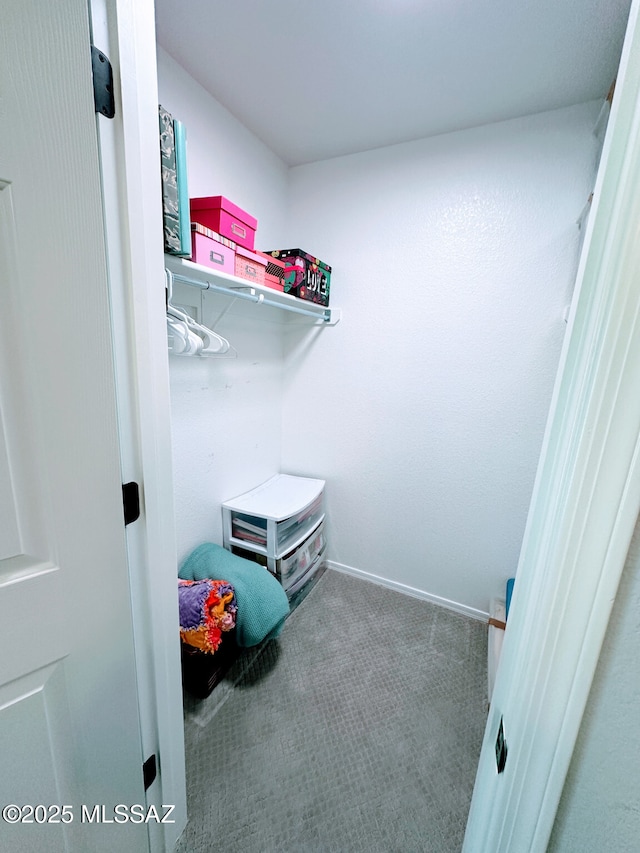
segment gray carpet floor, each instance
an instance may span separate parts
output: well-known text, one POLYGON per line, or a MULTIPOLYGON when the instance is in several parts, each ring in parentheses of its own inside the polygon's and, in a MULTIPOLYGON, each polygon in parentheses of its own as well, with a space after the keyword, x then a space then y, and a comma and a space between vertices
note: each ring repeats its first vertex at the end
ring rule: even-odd
POLYGON ((245 652, 207 699, 197 701, 185 695, 185 724, 189 821, 177 853, 427 853, 457 853, 461 849, 487 712, 487 627, 477 620, 328 569, 286 622, 281 638, 245 652))

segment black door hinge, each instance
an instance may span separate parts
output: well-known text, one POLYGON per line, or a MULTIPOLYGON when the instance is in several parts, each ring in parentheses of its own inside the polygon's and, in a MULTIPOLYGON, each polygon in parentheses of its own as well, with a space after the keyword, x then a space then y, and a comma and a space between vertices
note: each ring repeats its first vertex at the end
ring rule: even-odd
POLYGON ((113 87, 113 73, 111 64, 107 56, 93 45, 91 45, 91 50, 94 94, 95 111, 110 119, 114 117, 115 113, 115 101, 113 87))
POLYGON ((146 791, 155 780, 157 773, 157 768, 156 755, 152 754, 143 764, 143 772, 144 790, 146 791))
POLYGON ((140 502, 139 487, 136 482, 130 482, 122 485, 122 489, 125 526, 137 520, 140 515, 140 502))
POLYGON ((497 769, 498 775, 504 771, 508 752, 504 732, 503 719, 501 715, 499 728, 495 746, 497 769))

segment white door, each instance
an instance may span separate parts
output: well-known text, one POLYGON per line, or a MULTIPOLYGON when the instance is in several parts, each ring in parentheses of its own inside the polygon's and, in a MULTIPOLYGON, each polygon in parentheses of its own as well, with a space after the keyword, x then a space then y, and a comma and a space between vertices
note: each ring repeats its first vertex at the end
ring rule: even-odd
POLYGON ((150 847, 144 823, 114 822, 114 806, 144 805, 141 744, 121 488, 108 291, 90 59, 87 0, 44 3, 39 0, 4 0, 0 20, 0 508, 0 808, 0 850, 145 851, 150 847))
MULTIPOLYGON (((640 201, 640 0, 632 2, 611 113, 584 239, 575 292, 522 547, 510 615, 489 713, 465 838, 464 853, 536 853, 546 851, 621 576, 640 508, 640 290, 638 286, 640 201), (497 772, 496 745, 501 725, 508 750, 503 772, 497 772)), ((637 809, 637 793, 630 784, 628 809, 637 809)))

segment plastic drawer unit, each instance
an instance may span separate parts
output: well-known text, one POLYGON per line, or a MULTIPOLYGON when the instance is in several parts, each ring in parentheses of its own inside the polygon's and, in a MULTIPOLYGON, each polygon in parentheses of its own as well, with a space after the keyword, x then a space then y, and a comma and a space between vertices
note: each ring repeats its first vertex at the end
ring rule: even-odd
POLYGON ((290 596, 311 577, 322 562, 326 545, 324 530, 324 480, 278 474, 256 488, 222 504, 224 546, 232 552, 266 566, 278 579, 290 596))

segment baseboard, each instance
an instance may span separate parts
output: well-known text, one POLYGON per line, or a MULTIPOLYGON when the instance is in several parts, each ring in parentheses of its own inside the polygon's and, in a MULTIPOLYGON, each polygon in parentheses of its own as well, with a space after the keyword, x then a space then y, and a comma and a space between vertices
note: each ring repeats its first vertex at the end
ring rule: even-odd
POLYGON ((357 577, 413 597, 421 599, 480 621, 487 622, 489 617, 489 613, 434 595, 422 590, 366 572, 362 570, 329 560, 325 564, 328 568, 339 572, 357 577))

